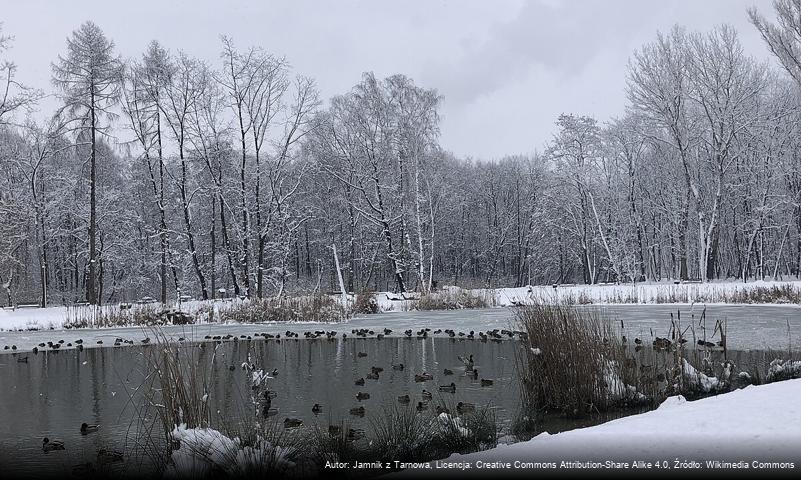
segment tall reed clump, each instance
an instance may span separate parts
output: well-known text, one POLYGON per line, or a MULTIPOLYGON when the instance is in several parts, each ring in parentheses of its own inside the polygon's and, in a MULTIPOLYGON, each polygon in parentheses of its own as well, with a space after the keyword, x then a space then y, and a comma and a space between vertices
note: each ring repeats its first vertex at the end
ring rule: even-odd
POLYGON ((340 302, 330 296, 324 295, 316 295, 312 296, 268 298, 264 299, 253 299, 220 306, 217 312, 217 317, 223 322, 251 323, 268 322, 296 322, 303 321, 327 323, 331 323, 344 321, 348 317, 347 312, 340 302))
POLYGON ((480 308, 484 308, 493 305, 494 294, 478 294, 472 291, 460 289, 446 289, 438 292, 433 292, 423 295, 415 303, 415 309, 424 311, 433 310, 450 310, 480 308))
POLYGON ((516 318, 520 329, 526 333, 527 343, 523 357, 519 360, 524 400, 532 411, 542 414, 549 411, 556 411, 569 416, 579 416, 607 409, 614 404, 637 394, 622 381, 625 355, 618 337, 610 325, 596 311, 571 305, 557 304, 536 304, 516 310, 516 318))
POLYGON ((374 314, 379 313, 379 306, 374 293, 369 291, 362 291, 357 294, 352 309, 354 314, 374 314))
POLYGON ((244 376, 245 391, 218 399, 213 396, 215 381, 222 372, 229 373, 230 365, 222 365, 217 356, 218 345, 199 344, 195 345, 172 342, 158 329, 150 335, 155 339, 145 350, 145 371, 149 373, 138 389, 142 396, 137 407, 136 440, 159 470, 180 478, 198 478, 226 476, 240 478, 262 478, 266 475, 284 474, 294 467, 302 439, 268 417, 269 406, 264 405, 264 400, 269 398, 266 380, 270 377, 250 359, 234 371, 244 376), (163 441, 158 441, 160 429, 163 441))

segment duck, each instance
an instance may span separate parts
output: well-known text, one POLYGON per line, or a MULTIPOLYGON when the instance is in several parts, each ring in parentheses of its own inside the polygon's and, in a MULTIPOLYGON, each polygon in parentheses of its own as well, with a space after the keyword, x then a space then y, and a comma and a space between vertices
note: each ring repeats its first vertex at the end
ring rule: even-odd
POLYGON ((456 385, 453 382, 449 385, 439 386, 439 391, 453 393, 455 393, 456 389, 456 385))
POLYGON ((365 380, 364 378, 360 378, 356 380, 354 382, 356 386, 362 386, 365 384, 365 380))
POLYGON ((428 410, 428 405, 421 401, 417 403, 416 409, 418 412, 426 410, 428 410))
POLYGON ((55 440, 51 441, 48 437, 43 438, 42 447, 45 452, 49 451, 60 450, 64 450, 66 445, 61 441, 55 440))
POLYGON ((100 427, 100 425, 91 425, 84 422, 81 426, 80 429, 81 434, 85 434, 84 435, 98 431, 100 427))
POLYGON ((371 369, 372 373, 378 374, 379 373, 384 371, 385 370, 381 367, 373 366, 371 369))
POLYGON ((475 411, 475 406, 474 404, 462 402, 461 401, 457 403, 457 412, 462 413, 475 411))
POLYGON ((322 412, 322 406, 319 404, 315 403, 312 408, 312 410, 313 414, 318 415, 322 412))
POLYGON ((371 372, 366 375, 366 378, 369 379, 374 380, 378 380, 379 378, 379 374, 375 372, 371 372))
POLYGON ((357 358, 367 357, 367 353, 365 352, 358 352, 357 354, 357 358))
POLYGON ((393 364, 392 366, 393 370, 403 371, 404 369, 404 364, 402 363, 398 363, 400 364, 393 364))
POLYGON ((356 396, 356 399, 359 401, 365 400, 370 398, 370 394, 365 392, 358 392, 356 396))
POLYGON ((429 399, 433 398, 433 394, 430 392, 424 389, 423 389, 421 393, 421 396, 425 399, 429 399))
POLYGON ((482 377, 481 381, 481 385, 482 387, 487 386, 492 386, 494 382, 490 379, 483 379, 482 377))
POLYGON ((445 374, 443 375, 453 375, 454 373, 453 371, 447 368, 445 368, 443 373, 445 374))
POLYGON ((150 339, 148 336, 147 338, 146 338, 142 340, 141 341, 142 344, 149 344, 151 340, 150 339))
POLYGON ((359 407, 355 407, 350 409, 349 413, 352 415, 361 416, 362 418, 365 414, 365 409, 364 405, 359 407))
POLYGON ((97 453, 97 458, 100 463, 110 463, 122 461, 124 460, 124 453, 114 450, 103 449, 99 449, 97 453))
POLYGON ((399 396, 398 395, 397 400, 398 402, 406 404, 410 403, 410 396, 407 394, 399 396))
POLYGON ((287 428, 296 428, 302 425, 303 421, 299 419, 295 418, 285 418, 284 423, 284 427, 287 428))

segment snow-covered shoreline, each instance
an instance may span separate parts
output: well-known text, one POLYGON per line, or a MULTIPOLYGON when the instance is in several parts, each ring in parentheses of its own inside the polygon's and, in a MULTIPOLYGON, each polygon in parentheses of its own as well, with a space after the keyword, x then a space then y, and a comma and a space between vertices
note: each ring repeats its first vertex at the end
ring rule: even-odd
MULTIPOLYGON (((740 293, 761 289, 786 288, 801 295, 801 281, 756 281, 747 283, 733 282, 682 283, 599 284, 593 285, 548 285, 498 288, 492 289, 463 289, 459 287, 445 287, 435 295, 463 293, 484 299, 488 307, 505 307, 525 305, 535 302, 570 302, 589 305, 690 305, 694 304, 715 305, 766 305, 799 308, 801 304, 778 301, 765 303, 754 302, 740 303, 716 300, 722 298, 730 298, 740 293), (678 298, 683 301, 668 301, 678 298)), ((63 328, 69 317, 69 306, 53 306, 45 308, 0 308, 0 331, 29 330, 58 330, 63 328)), ((375 292, 374 297, 380 313, 406 311, 413 309, 419 294, 407 294, 405 300, 403 295, 390 292, 375 292)), ((204 307, 230 305, 231 300, 203 301, 194 300, 181 303, 180 308, 190 314, 204 307)), ((352 304, 355 296, 349 295, 347 301, 352 304)), ((114 304, 104 308, 118 308, 114 304)))
MULTIPOLYGON (((783 282, 760 282, 751 283, 727 282, 696 284, 579 285, 531 286, 509 288, 464 290, 458 287, 445 287, 434 294, 447 296, 470 295, 482 299, 489 308, 504 308, 530 304, 536 302, 571 302, 589 306, 625 306, 660 305, 666 307, 691 305, 693 309, 705 306, 765 306, 798 309, 801 305, 792 303, 664 302, 666 298, 681 296, 694 300, 724 296, 728 298, 747 290, 781 288, 801 294, 801 281, 783 282), (641 303, 623 301, 639 299, 641 303)), ((53 306, 45 308, 0 309, 0 344, 16 345, 19 351, 30 350, 39 343, 61 339, 87 337, 84 346, 110 346, 116 338, 135 339, 146 338, 149 326, 129 325, 107 327, 65 328, 71 317, 91 318, 90 307, 75 307, 53 306)), ((337 330, 349 329, 349 322, 330 324, 314 322, 273 322, 229 323, 205 320, 204 315, 198 315, 194 325, 165 325, 177 340, 180 335, 193 340, 201 340, 206 335, 246 334, 251 335, 259 331, 280 332, 302 328, 325 329, 338 325, 337 330)), ((416 294, 407 294, 407 298, 390 292, 375 292, 373 296, 379 313, 400 313, 414 310, 416 294)), ((181 310, 190 313, 216 311, 243 300, 187 301, 180 305, 181 310)), ((132 307, 160 309, 160 303, 132 307)), ((110 311, 120 310, 119 304, 100 307, 110 311)), ((356 298, 351 295, 346 301, 352 305, 356 298)), ((342 301, 342 296, 336 296, 337 301, 342 301)))
MULTIPOLYGON (((751 386, 728 393, 689 402, 680 396, 669 398, 655 410, 610 421, 600 425, 572 430, 552 435, 542 433, 531 440, 464 455, 456 454, 438 462, 439 466, 450 464, 455 468, 435 468, 423 471, 428 475, 435 474, 447 476, 485 475, 491 471, 528 477, 543 469, 525 465, 554 462, 555 468, 544 468, 551 471, 568 468, 594 470, 607 468, 610 461, 628 463, 622 468, 631 470, 633 462, 666 462, 668 469, 675 470, 675 461, 701 469, 716 468, 714 461, 733 463, 728 468, 753 470, 765 468, 767 464, 784 462, 784 466, 798 471, 801 467, 801 378, 757 386, 751 386)), ((410 469, 398 474, 404 476, 419 474, 422 470, 410 469)), ((664 469, 652 467, 648 471, 664 469)))

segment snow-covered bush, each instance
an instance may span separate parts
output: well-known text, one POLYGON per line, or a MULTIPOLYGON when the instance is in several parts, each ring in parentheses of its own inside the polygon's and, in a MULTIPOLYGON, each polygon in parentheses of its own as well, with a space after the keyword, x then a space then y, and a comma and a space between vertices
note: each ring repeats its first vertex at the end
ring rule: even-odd
POLYGON ((801 378, 801 360, 794 361, 790 360, 774 359, 770 364, 766 378, 766 383, 797 378, 801 378))

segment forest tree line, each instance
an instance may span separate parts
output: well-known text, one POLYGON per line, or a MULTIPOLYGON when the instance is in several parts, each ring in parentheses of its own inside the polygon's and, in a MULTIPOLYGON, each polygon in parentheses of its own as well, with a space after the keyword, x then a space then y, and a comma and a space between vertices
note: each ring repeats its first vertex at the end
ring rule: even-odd
POLYGON ((553 139, 539 152, 487 161, 456 157, 439 146, 441 95, 401 74, 382 79, 369 72, 350 91, 322 100, 314 80, 295 72, 289 61, 260 47, 238 48, 229 37, 221 37, 219 61, 214 65, 151 41, 137 58, 121 59, 112 40, 90 21, 69 35, 65 50, 52 62, 52 93, 23 86, 11 57, 11 39, 0 34, 0 281, 5 303, 109 303, 151 296, 164 302, 184 295, 203 299, 234 295, 256 297, 339 290, 337 267, 348 291, 390 290, 427 292, 442 284, 495 287, 533 284, 777 278, 800 277, 801 261, 801 9, 796 0, 780 0, 775 3, 776 24, 752 10, 749 16, 782 69, 745 54, 734 29, 724 25, 705 32, 691 32, 677 26, 632 53, 626 77, 627 105, 623 116, 605 122, 579 114, 561 114, 553 139), (61 107, 43 120, 30 114, 46 94, 58 96, 61 107))

